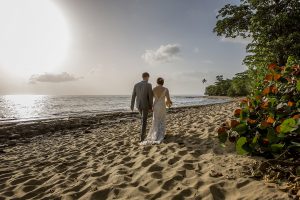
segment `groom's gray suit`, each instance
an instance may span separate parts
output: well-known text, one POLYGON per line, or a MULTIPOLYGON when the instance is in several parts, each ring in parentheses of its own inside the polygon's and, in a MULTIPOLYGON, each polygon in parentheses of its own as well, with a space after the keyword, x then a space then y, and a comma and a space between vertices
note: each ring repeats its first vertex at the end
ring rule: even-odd
POLYGON ((144 80, 140 82, 136 84, 135 84, 132 95, 131 104, 131 110, 135 109, 134 108, 135 101, 136 99, 136 106, 139 111, 141 115, 142 120, 142 126, 140 138, 141 141, 145 139, 146 134, 147 118, 149 110, 151 110, 153 105, 153 96, 152 85, 146 81, 144 80))

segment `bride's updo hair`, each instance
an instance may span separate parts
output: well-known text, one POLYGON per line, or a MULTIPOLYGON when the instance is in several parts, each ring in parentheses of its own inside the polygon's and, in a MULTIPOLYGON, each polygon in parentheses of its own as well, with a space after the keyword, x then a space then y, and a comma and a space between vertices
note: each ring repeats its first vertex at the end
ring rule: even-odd
POLYGON ((157 79, 157 84, 162 85, 164 84, 164 79, 160 77, 157 79))

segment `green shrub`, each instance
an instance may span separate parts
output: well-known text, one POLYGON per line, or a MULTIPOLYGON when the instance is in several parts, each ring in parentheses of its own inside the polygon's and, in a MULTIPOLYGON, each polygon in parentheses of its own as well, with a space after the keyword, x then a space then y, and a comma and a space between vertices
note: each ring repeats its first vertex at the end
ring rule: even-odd
POLYGON ((218 130, 218 136, 221 143, 224 143, 228 140, 236 143, 236 149, 239 154, 259 154, 272 155, 281 153, 286 150, 293 152, 295 154, 299 154, 300 150, 300 69, 299 65, 280 67, 274 64, 270 64, 267 69, 267 73, 262 81, 256 83, 256 85, 251 95, 241 101, 239 108, 235 110, 233 115, 236 119, 231 120, 223 124, 218 130))

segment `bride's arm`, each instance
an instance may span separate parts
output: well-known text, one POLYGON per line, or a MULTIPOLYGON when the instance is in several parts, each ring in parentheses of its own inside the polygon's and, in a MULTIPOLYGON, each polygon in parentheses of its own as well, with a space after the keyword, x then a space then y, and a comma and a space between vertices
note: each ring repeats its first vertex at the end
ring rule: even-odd
POLYGON ((172 102, 170 98, 169 90, 167 88, 166 93, 166 97, 167 99, 166 104, 169 108, 170 106, 171 108, 172 102))

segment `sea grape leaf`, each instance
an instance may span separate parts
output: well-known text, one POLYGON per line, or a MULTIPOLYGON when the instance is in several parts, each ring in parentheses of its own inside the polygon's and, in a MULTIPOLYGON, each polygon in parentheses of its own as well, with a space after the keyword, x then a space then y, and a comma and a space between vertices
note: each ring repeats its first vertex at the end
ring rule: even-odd
POLYGON ((240 135, 245 133, 247 130, 247 125, 243 123, 236 126, 236 127, 231 130, 238 132, 240 135))
POLYGON ((270 102, 272 107, 275 106, 273 105, 277 103, 277 99, 275 98, 270 98, 269 101, 270 102))
POLYGON ((252 141, 252 144, 256 144, 258 140, 259 136, 260 135, 256 134, 252 141))
POLYGON ((247 149, 247 141, 246 137, 242 137, 240 138, 239 138, 236 144, 236 150, 238 154, 243 155, 247 154, 251 151, 249 151, 249 146, 247 149))
POLYGON ((272 152, 277 152, 275 153, 281 152, 281 151, 284 146, 284 144, 272 144, 271 147, 272 152))
POLYGON ((291 142, 293 145, 292 146, 300 147, 300 143, 295 142, 291 142))
POLYGON ((300 106, 300 100, 298 100, 296 104, 296 107, 299 108, 300 106))
POLYGON ((300 143, 294 142, 290 142, 293 144, 288 147, 288 148, 292 148, 300 152, 300 143))
POLYGON ((290 118, 285 120, 284 120, 282 124, 280 126, 280 133, 286 134, 284 133, 289 133, 297 129, 297 124, 295 120, 296 119, 290 118))
POLYGON ((267 139, 268 139, 270 143, 276 143, 281 139, 279 138, 278 137, 275 133, 274 129, 272 128, 268 128, 267 139))
POLYGON ((299 166, 296 168, 296 172, 297 176, 300 176, 300 166, 299 166))
POLYGON ((226 133, 218 134, 218 138, 221 143, 225 143, 226 142, 228 138, 228 134, 225 132, 226 133))
POLYGON ((240 119, 242 120, 246 119, 249 115, 249 111, 246 109, 245 109, 241 112, 240 119))
POLYGON ((298 91, 300 91, 300 80, 297 81, 297 86, 296 86, 298 91))

